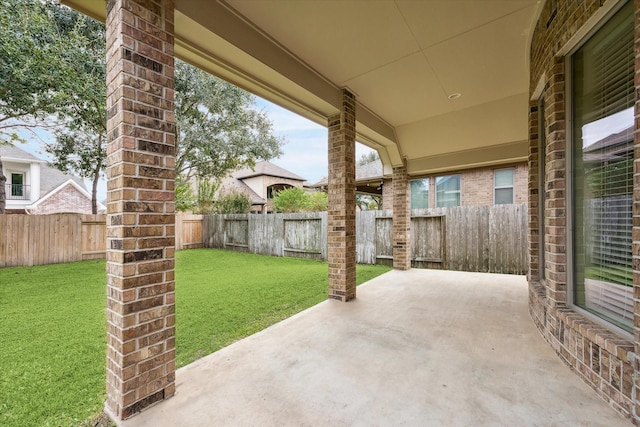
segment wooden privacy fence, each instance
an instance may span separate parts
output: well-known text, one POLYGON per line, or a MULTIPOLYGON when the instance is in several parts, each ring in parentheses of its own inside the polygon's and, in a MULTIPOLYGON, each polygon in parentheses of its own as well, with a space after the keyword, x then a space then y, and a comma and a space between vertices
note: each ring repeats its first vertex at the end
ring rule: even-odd
POLYGON ((203 222, 203 215, 181 214, 175 215, 175 244, 176 250, 203 248, 203 230, 202 226, 203 222))
POLYGON ((215 248, 224 248, 260 254, 278 256, 288 256, 319 259, 326 259, 327 237, 327 212, 322 212, 308 213, 256 215, 255 214, 239 215, 212 215, 205 217, 203 223, 204 243, 206 247, 215 248))
MULTIPOLYGON (((412 211, 411 230, 412 266, 420 268, 442 268, 451 270, 525 274, 528 268, 526 243, 527 223, 527 205, 490 206, 442 208, 412 211)), ((325 260, 327 256, 327 213, 313 213, 258 215, 176 215, 176 250, 204 247, 224 248, 274 256, 290 256, 325 260)), ((96 258, 104 258, 106 245, 106 215, 59 214, 39 216, 19 215, 0 215, 0 267, 37 265, 75 261, 96 258)), ((393 259, 392 244, 392 219, 390 211, 363 211, 356 214, 356 240, 357 262, 368 264, 382 263, 391 264, 393 259)))
MULTIPOLYGON (((420 268, 441 268, 453 270, 520 274, 524 274, 528 271, 527 252, 527 208, 525 204, 511 205, 443 208, 412 210, 411 229, 412 266, 420 268)), ((204 247, 230 249, 275 256, 290 256, 321 259, 326 259, 327 243, 327 212, 318 213, 255 215, 213 215, 203 218, 204 247)), ((393 259, 392 246, 392 211, 363 211, 356 214, 356 242, 357 262, 368 264, 382 263, 391 264, 393 259)))
POLYGON ((104 258, 106 249, 106 215, 55 214, 57 215, 0 215, 0 267, 41 265, 77 261, 96 258, 104 258))
MULTIPOLYGON (((54 214, 56 215, 0 215, 0 267, 25 266, 39 265, 78 261, 97 258, 105 258, 106 246, 106 215, 54 214)), ((202 247, 202 215, 176 215, 176 250, 202 247)))
MULTIPOLYGON (((411 228, 412 266, 420 268, 442 268, 451 270, 516 274, 525 274, 528 270, 527 247, 527 207, 524 203, 510 205, 480 206, 422 209, 412 211, 411 228)), ((392 228, 391 211, 366 211, 357 213, 357 258, 359 263, 383 263, 390 264, 392 260, 392 228)))

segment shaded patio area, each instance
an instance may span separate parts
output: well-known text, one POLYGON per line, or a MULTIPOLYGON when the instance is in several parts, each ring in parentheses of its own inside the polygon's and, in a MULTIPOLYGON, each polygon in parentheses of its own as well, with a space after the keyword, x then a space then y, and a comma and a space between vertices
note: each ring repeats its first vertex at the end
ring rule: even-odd
POLYGON ((346 304, 328 300, 177 371, 175 396, 118 425, 129 427, 186 425, 190 426, 237 425, 283 426, 288 425, 458 425, 577 425, 604 426, 629 425, 563 364, 533 325, 527 310, 527 284, 524 277, 516 276, 413 269, 408 271, 394 270, 359 287, 357 299, 346 304))

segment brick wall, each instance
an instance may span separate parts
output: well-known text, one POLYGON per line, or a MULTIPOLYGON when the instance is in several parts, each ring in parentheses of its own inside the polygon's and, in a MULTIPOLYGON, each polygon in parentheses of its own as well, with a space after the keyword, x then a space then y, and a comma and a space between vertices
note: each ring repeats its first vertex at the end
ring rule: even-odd
POLYGON ((393 210, 393 183, 391 179, 386 179, 383 181, 382 194, 382 208, 384 209, 393 210))
MULTIPOLYGON (((514 197, 513 204, 525 203, 527 200, 527 190, 528 168, 526 163, 520 163, 515 165, 509 165, 487 168, 481 168, 466 170, 461 172, 461 202, 462 206, 494 205, 494 174, 495 170, 500 169, 512 168, 514 171, 514 186, 513 191, 514 197)), ((433 206, 435 206, 435 176, 432 180, 433 190, 433 206)))
MULTIPOLYGON (((494 205, 494 173, 495 169, 514 168, 514 204, 526 203, 528 194, 528 166, 527 162, 490 167, 469 169, 465 170, 450 171, 433 175, 420 176, 420 178, 430 178, 429 199, 430 207, 436 207, 436 177, 441 176, 457 174, 461 175, 461 206, 494 205)), ((383 205, 384 209, 393 209, 393 186, 391 180, 385 180, 385 184, 383 187, 383 205)), ((408 179, 414 179, 413 176, 408 179)))
POLYGON ((81 192, 70 183, 69 183, 52 194, 45 200, 37 205, 37 209, 31 213, 41 215, 59 213, 72 213, 91 214, 92 212, 91 200, 87 198, 87 196, 81 192))
MULTIPOLYGON (((547 1, 538 20, 532 40, 531 53, 530 93, 532 98, 529 108, 529 244, 530 269, 529 276, 529 310, 534 323, 551 346, 566 363, 609 404, 623 415, 632 418, 637 406, 632 397, 634 370, 628 356, 634 349, 634 342, 627 339, 602 323, 590 320, 580 310, 573 307, 567 293, 567 217, 570 203, 566 188, 568 176, 566 158, 566 95, 565 57, 558 52, 601 7, 601 1, 588 0, 583 2, 547 1), (540 189, 541 179, 544 187, 544 225, 539 217, 540 189), (539 160, 539 142, 543 136, 545 141, 546 157, 539 160), (539 135, 539 114, 544 114, 544 135, 539 135), (540 255, 544 252, 545 259, 544 279, 540 273, 540 255), (538 98, 544 97, 545 107, 544 112, 538 110, 538 98), (546 170, 544 178, 539 174, 540 162, 544 162, 546 170), (540 246, 540 234, 544 236, 544 247, 540 246)), ((640 276, 634 271, 634 282, 638 282, 640 276)), ((640 10, 640 1, 636 0, 636 11, 640 10)))

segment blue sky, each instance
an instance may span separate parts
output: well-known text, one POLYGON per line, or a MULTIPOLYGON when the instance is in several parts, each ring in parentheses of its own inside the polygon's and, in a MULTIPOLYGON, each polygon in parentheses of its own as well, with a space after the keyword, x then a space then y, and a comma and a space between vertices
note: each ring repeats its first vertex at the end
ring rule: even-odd
MULTIPOLYGON (((283 138, 285 142, 282 148, 283 155, 276 159, 272 159, 271 162, 292 172, 304 178, 311 183, 315 183, 327 175, 328 156, 327 151, 327 129, 309 120, 265 100, 257 98, 257 108, 266 112, 273 123, 274 133, 283 138)), ((19 147, 45 160, 51 160, 42 147, 43 142, 54 137, 44 129, 36 132, 21 132, 22 136, 27 140, 27 144, 19 144, 19 147)), ((364 145, 356 144, 356 159, 373 150, 364 145)), ((102 201, 106 199, 106 183, 103 178, 98 189, 98 200, 102 201)), ((87 181, 87 189, 91 188, 91 183, 87 181)))

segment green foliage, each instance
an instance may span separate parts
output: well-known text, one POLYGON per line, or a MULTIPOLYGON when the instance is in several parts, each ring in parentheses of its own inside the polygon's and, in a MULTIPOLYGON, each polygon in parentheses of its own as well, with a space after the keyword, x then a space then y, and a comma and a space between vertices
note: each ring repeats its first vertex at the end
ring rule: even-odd
POLYGON ((230 171, 246 166, 254 166, 256 161, 270 159, 280 155, 282 140, 273 135, 272 124, 265 113, 255 109, 255 97, 249 93, 188 64, 176 59, 175 78, 176 99, 175 103, 177 134, 176 172, 190 177, 195 176, 221 179, 230 171))
POLYGON ((273 207, 276 212, 289 213, 298 212, 302 212, 306 210, 307 202, 307 197, 306 192, 303 188, 297 187, 292 187, 276 192, 272 200, 273 207))
MULTIPOLYGON (((94 179, 93 208, 96 213, 95 186, 104 167, 106 138, 105 41, 105 33, 103 25, 66 7, 62 7, 51 0, 2 0, 0 19, 0 140, 11 141, 17 139, 16 129, 42 127, 46 118, 47 126, 64 126, 66 131, 58 130, 59 143, 50 144, 45 148, 56 157, 54 166, 66 172, 77 172, 80 176, 94 179)), ((0 204, 4 204, 4 197, 0 193, 0 204)), ((0 176, 3 169, 0 163, 0 176)))
POLYGON ((326 211, 328 208, 328 198, 327 193, 320 191, 314 191, 307 194, 307 205, 306 210, 313 212, 326 211))
POLYGON ((27 0, 1 0, 0 5, 0 79, 0 130, 2 139, 6 139, 8 130, 14 127, 15 119, 32 118, 45 118, 50 114, 56 114, 67 109, 66 94, 74 69, 67 59, 73 55, 71 47, 64 44, 60 32, 69 28, 56 25, 55 19, 59 14, 58 7, 51 1, 27 0))
MULTIPOLYGON (((105 390, 106 315, 105 310, 105 262, 92 260, 75 263, 0 269, 0 397, 0 425, 8 427, 94 425, 84 421, 97 415, 104 408, 105 390)), ((326 263, 310 260, 271 257, 220 250, 202 249, 176 252, 176 361, 180 367, 326 299, 328 284, 326 263)), ((357 265, 358 285, 390 270, 385 266, 357 265)))
POLYGON ((191 211, 195 209, 197 203, 195 194, 191 185, 190 182, 178 179, 176 183, 175 194, 175 207, 177 211, 184 212, 191 211))
MULTIPOLYGON (((54 166, 66 172, 74 172, 94 180, 94 207, 97 182, 106 165, 106 89, 105 32, 104 25, 51 0, 0 0, 0 116, 0 141, 17 137, 11 130, 17 126, 39 126, 42 122, 30 124, 23 121, 28 118, 49 119, 55 114, 62 122, 63 130, 57 131, 57 140, 44 148, 55 157, 54 166)), ((258 160, 266 160, 280 155, 282 140, 273 135, 272 125, 265 113, 255 109, 255 98, 245 91, 178 60, 175 69, 175 107, 177 131, 176 175, 220 179, 230 171, 242 166, 251 166, 258 160)), ((4 198, 0 192, 0 214, 4 209, 4 198)))
POLYGON ((67 61, 75 70, 72 78, 67 77, 65 97, 67 101, 67 117, 63 121, 63 127, 56 130, 56 141, 44 145, 45 150, 54 156, 53 166, 67 173, 73 173, 92 180, 92 212, 97 214, 97 188, 98 182, 106 167, 106 66, 105 33, 104 25, 84 15, 64 7, 56 7, 54 17, 54 22, 63 41, 69 47, 73 47, 67 61))
POLYGON ((195 209, 195 213, 200 214, 210 214, 214 212, 214 201, 217 190, 219 186, 218 183, 208 179, 199 179, 197 186, 198 189, 195 209))
POLYGON ((251 211, 252 202, 247 194, 239 191, 223 191, 214 202, 214 212, 220 214, 245 214, 251 211))
POLYGON ((377 195, 365 194, 356 194, 356 205, 361 211, 368 210, 377 210, 382 209, 382 197, 377 195))
POLYGON ((312 192, 308 192, 302 188, 298 187, 292 187, 276 192, 271 202, 275 211, 283 213, 305 212, 326 211, 328 204, 328 198, 326 193, 318 191, 312 192))

